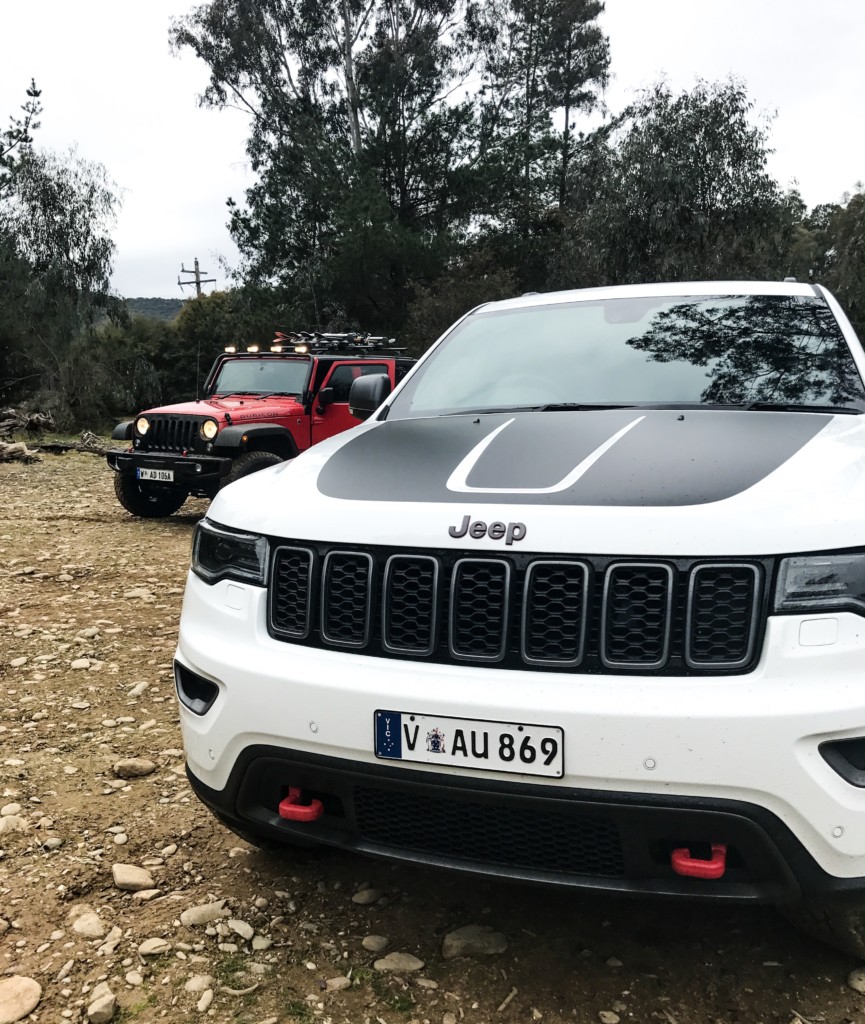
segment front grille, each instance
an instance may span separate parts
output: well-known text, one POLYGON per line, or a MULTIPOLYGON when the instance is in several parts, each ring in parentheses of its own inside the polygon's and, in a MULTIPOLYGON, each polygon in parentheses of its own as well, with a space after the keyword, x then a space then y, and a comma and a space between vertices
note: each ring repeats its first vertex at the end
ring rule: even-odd
POLYGON ((580 875, 622 877, 625 871, 619 831, 614 821, 602 815, 589 815, 584 812, 521 806, 517 812, 509 813, 499 805, 471 802, 452 797, 395 791, 359 786, 354 789, 354 807, 358 831, 365 840, 383 845, 455 860, 580 875))
POLYGON ((529 666, 545 671, 684 674, 750 671, 758 656, 766 619, 766 580, 772 578, 772 559, 743 562, 697 559, 624 559, 612 557, 557 557, 516 554, 484 557, 451 551, 423 552, 373 548, 342 549, 323 544, 276 542, 270 579, 269 630, 276 638, 311 646, 353 650, 361 654, 517 669, 529 666))
POLYGON ((171 415, 148 415, 150 427, 141 440, 140 451, 183 451, 193 449, 202 424, 206 418, 171 415))

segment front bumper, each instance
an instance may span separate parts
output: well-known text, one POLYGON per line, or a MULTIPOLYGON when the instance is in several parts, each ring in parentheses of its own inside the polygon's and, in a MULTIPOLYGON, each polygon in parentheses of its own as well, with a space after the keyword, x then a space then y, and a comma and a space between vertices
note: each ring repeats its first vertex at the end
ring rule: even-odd
MULTIPOLYGON (((759 666, 747 675, 679 678, 536 673, 383 659, 295 646, 272 639, 265 628, 266 591, 228 580, 211 586, 190 574, 185 595, 177 660, 217 685, 217 697, 204 716, 180 709, 188 766, 196 791, 222 816, 255 833, 271 829, 407 859, 484 871, 479 857, 402 841, 405 794, 428 809, 432 834, 447 828, 446 805, 452 805, 467 822, 481 806, 492 822, 519 821, 530 812, 540 833, 565 823, 577 840, 581 822, 600 817, 615 828, 624 865, 619 875, 589 868, 567 871, 551 862, 487 864, 487 870, 545 881, 623 889, 780 900, 805 892, 865 887, 865 790, 845 780, 819 752, 821 743, 865 735, 865 620, 849 613, 818 618, 833 625, 813 629, 817 616, 770 617, 759 666), (373 753, 373 714, 382 708, 473 719, 561 726, 564 731, 564 776, 556 779, 449 768, 436 772, 423 765, 377 761, 373 753), (725 882, 677 879, 668 866, 671 844, 727 843, 732 850, 725 882), (341 811, 309 826, 282 823, 275 808, 288 785, 320 793, 341 811), (376 789, 362 799, 381 803, 379 818, 394 821, 395 842, 357 827, 356 788, 376 789)), ((505 842, 490 823, 490 851, 505 842)))
POLYGON ((196 454, 162 453, 141 452, 133 449, 112 449, 105 454, 109 467, 118 472, 133 475, 140 468, 171 470, 174 474, 173 484, 192 488, 205 486, 217 482, 229 473, 232 463, 231 458, 196 454))

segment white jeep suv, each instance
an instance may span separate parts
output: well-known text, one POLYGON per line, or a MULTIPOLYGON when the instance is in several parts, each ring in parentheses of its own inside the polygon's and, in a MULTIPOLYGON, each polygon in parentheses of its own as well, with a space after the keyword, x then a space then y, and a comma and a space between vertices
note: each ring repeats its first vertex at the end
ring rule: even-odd
POLYGON ((196 531, 175 669, 189 774, 195 792, 229 827, 259 843, 322 844, 477 873, 596 889, 772 902, 848 951, 865 952, 865 517, 865 355, 834 297, 817 285, 742 282, 633 286, 535 295, 479 306, 448 331, 390 395, 387 377, 360 377, 350 403, 366 423, 220 492, 196 531))

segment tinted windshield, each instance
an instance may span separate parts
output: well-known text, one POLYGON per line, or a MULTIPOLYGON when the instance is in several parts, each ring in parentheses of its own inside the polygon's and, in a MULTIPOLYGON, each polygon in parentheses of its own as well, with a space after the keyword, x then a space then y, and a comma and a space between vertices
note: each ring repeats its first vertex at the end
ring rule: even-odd
POLYGON ((643 297, 588 301, 484 312, 472 315, 447 338, 393 402, 389 418, 521 406, 568 404, 738 404, 763 403, 846 406, 865 409, 865 390, 840 329, 828 306, 820 297, 758 296, 643 297))
POLYGON ((310 361, 306 359, 265 358, 257 359, 229 359, 221 367, 211 392, 212 395, 224 395, 234 393, 257 393, 261 394, 278 392, 299 395, 303 392, 310 368, 310 361))

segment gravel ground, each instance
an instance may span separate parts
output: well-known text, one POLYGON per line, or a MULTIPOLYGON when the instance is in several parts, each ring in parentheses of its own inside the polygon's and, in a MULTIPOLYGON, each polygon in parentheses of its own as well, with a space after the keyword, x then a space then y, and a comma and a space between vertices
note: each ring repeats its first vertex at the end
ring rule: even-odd
POLYGON ((193 797, 186 782, 172 683, 171 662, 193 525, 207 506, 191 501, 168 521, 135 521, 115 503, 109 471, 97 457, 71 453, 31 465, 0 463, 0 1024, 38 1003, 30 1020, 150 1021, 192 1019, 249 1024, 307 1022, 470 1024, 543 1020, 612 1023, 632 1021, 831 1024, 865 1019, 865 998, 845 983, 856 962, 797 934, 769 909, 593 897, 475 880, 336 853, 274 857, 254 850, 220 826, 193 797))

